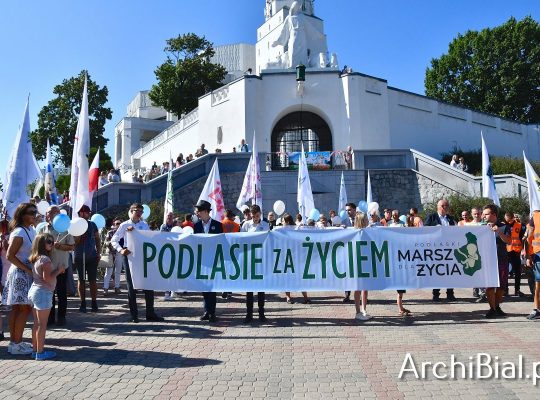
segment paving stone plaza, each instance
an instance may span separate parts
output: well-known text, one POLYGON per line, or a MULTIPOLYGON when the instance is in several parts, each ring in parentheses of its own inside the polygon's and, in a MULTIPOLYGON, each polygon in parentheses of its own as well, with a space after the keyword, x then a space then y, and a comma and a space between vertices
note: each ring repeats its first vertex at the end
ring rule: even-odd
MULTIPOLYGON (((413 317, 398 317, 394 291, 371 292, 368 310, 375 318, 366 322, 354 321, 354 304, 343 304, 341 293, 311 293, 313 304, 302 304, 299 292, 296 304, 286 304, 283 294, 267 296, 267 324, 242 325, 245 313, 244 294, 235 294, 228 300, 219 299, 217 324, 199 322, 203 301, 200 294, 186 294, 171 302, 156 301, 157 313, 166 317, 163 323, 130 323, 126 294, 100 299, 101 310, 97 314, 77 312, 78 298, 69 298, 68 325, 61 328, 52 327, 47 333, 46 345, 59 353, 53 361, 34 361, 25 356, 10 356, 6 351, 7 340, 3 342, 1 351, 0 386, 4 399, 173 399, 267 398, 272 399, 412 399, 435 398, 490 399, 539 399, 540 388, 529 379, 435 379, 430 368, 425 379, 416 379, 411 372, 398 380, 407 352, 411 354, 419 371, 421 362, 450 362, 451 354, 464 363, 481 352, 505 362, 518 363, 518 356, 523 355, 525 371, 540 360, 539 321, 527 321, 524 316, 532 309, 530 299, 509 298, 502 308, 510 315, 506 319, 485 320, 486 303, 476 304, 469 290, 456 290, 457 302, 432 304, 430 291, 409 291, 405 296, 405 306, 413 312, 413 317)), ((28 323, 25 338, 31 334, 28 323)))

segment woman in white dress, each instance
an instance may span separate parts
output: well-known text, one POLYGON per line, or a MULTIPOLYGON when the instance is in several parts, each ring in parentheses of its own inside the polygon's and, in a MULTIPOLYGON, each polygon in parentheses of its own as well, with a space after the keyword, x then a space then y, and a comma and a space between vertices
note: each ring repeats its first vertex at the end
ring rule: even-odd
POLYGON ((8 352, 15 355, 32 353, 32 345, 22 341, 23 334, 25 326, 32 309, 31 304, 28 298, 28 293, 33 281, 32 276, 32 264, 29 260, 32 244, 35 237, 35 231, 33 225, 35 221, 37 210, 36 206, 31 203, 23 203, 18 206, 10 223, 11 231, 7 253, 7 258, 11 264, 6 280, 6 284, 3 292, 2 299, 3 304, 11 307, 9 318, 10 340, 8 347, 8 352))

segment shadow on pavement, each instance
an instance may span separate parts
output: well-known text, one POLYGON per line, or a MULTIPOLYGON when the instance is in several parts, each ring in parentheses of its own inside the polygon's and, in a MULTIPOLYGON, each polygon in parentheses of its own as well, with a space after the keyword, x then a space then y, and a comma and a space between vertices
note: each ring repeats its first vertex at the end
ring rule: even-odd
POLYGON ((78 362, 93 363, 101 365, 120 365, 124 366, 129 365, 150 368, 161 368, 165 369, 176 368, 188 368, 222 364, 221 361, 213 359, 183 357, 182 355, 162 352, 126 350, 116 349, 100 349, 87 347, 76 350, 55 349, 58 355, 55 362, 78 362))

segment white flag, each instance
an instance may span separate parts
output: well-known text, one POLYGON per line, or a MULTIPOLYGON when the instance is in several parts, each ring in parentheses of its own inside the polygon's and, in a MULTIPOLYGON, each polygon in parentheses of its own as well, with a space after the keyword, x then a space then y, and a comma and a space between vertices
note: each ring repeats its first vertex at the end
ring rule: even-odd
POLYGON ((347 195, 343 172, 342 171, 341 179, 339 197, 338 214, 341 210, 345 210, 345 205, 346 205, 348 201, 347 199, 347 195))
POLYGON ((89 118, 88 113, 87 79, 85 79, 81 108, 74 143, 74 149, 71 168, 70 199, 71 206, 75 216, 83 205, 92 206, 92 200, 89 191, 89 175, 88 156, 90 148, 89 118))
POLYGON ((372 190, 371 186, 370 175, 369 169, 368 171, 367 186, 366 201, 368 205, 373 202, 372 190))
POLYGON ((525 151, 523 154, 527 181, 528 187, 528 191, 530 210, 531 216, 534 211, 540 211, 540 179, 525 155, 525 151))
POLYGON ((164 220, 163 224, 166 224, 167 214, 173 212, 173 199, 174 195, 173 190, 172 174, 172 170, 171 169, 167 174, 167 183, 166 194, 164 204, 164 220))
POLYGON ((496 191, 494 179, 492 170, 490 165, 489 156, 485 142, 483 137, 483 133, 481 133, 482 145, 482 184, 483 190, 482 195, 484 198, 488 198, 492 200, 495 205, 500 206, 499 198, 496 191))
POLYGON ((21 203, 29 201, 29 194, 27 190, 28 185, 39 179, 42 179, 42 174, 34 155, 32 149, 31 141, 29 135, 30 131, 29 110, 29 101, 27 101, 23 118, 23 123, 18 132, 6 171, 3 201, 9 216, 12 217, 17 206, 21 203))
POLYGON ((55 181, 54 170, 52 162, 50 144, 48 139, 47 142, 46 159, 45 180, 44 184, 45 186, 45 194, 48 195, 51 204, 58 204, 58 199, 57 190, 55 185, 55 181))
POLYGON ((311 186, 308 171, 307 164, 305 156, 303 143, 302 142, 301 154, 299 164, 298 180, 297 199, 298 204, 299 212, 302 216, 304 225, 306 223, 311 211, 315 208, 311 186))
POLYGON ((257 151, 255 139, 255 135, 254 134, 253 143, 253 148, 252 153, 243 183, 240 195, 236 204, 236 207, 241 210, 241 207, 251 199, 252 204, 258 204, 262 211, 262 198, 261 183, 259 159, 259 155, 257 151))
POLYGON ((218 221, 222 221, 225 211, 224 202, 220 178, 217 157, 215 162, 205 184, 205 185, 199 198, 199 200, 203 200, 208 201, 211 205, 210 217, 218 221))

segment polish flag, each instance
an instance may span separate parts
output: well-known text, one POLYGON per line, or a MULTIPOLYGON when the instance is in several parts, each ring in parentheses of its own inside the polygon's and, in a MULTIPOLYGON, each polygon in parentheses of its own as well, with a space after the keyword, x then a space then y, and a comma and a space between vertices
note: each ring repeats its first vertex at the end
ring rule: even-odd
POLYGON ((98 187, 99 173, 99 154, 100 150, 99 148, 89 169, 89 193, 93 193, 93 192, 97 191, 98 187))

